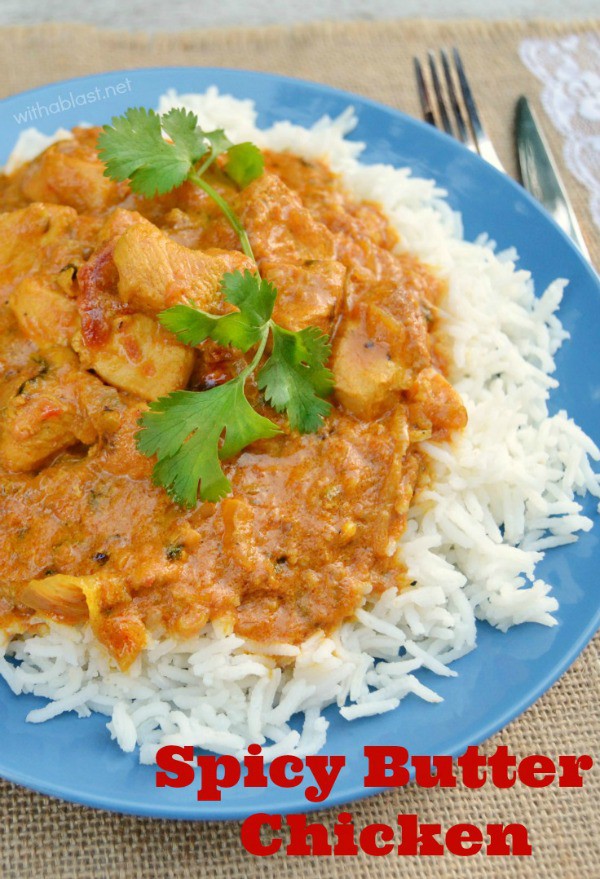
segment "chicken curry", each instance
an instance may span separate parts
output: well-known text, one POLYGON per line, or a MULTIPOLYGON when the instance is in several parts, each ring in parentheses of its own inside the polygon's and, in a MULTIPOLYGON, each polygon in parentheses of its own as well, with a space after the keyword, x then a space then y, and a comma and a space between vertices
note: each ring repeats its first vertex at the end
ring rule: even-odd
POLYGON ((96 148, 98 129, 82 128, 0 182, 0 630, 25 633, 46 617, 73 625, 89 619, 96 636, 125 669, 145 645, 148 632, 189 638, 211 621, 255 641, 299 643, 318 630, 332 631, 353 614, 368 593, 407 586, 405 573, 394 557, 394 547, 405 528, 410 501, 426 466, 420 442, 447 440, 466 423, 466 412, 447 378, 436 312, 445 287, 429 267, 398 251, 398 239, 378 206, 353 200, 324 163, 265 151, 265 172, 241 192, 216 166, 210 170, 211 184, 243 220, 257 263, 241 252, 238 238, 207 193, 187 182, 167 195, 145 198, 105 176, 96 148), (292 331, 315 325, 332 338, 333 410, 317 433, 300 435, 269 407, 252 379, 246 390, 256 408, 281 426, 281 434, 257 441, 223 465, 233 491, 222 500, 181 508, 151 478, 153 462, 136 448, 137 423, 151 401, 174 390, 213 388, 239 374, 251 356, 208 340, 195 348, 183 344, 157 321, 157 313, 180 302, 218 313, 226 309, 219 288, 224 272, 257 269, 279 289, 273 318, 292 331))

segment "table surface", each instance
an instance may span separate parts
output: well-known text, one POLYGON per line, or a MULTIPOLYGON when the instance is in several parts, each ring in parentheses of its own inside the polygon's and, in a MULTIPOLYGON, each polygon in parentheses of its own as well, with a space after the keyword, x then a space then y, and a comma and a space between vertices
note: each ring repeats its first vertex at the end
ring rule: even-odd
POLYGON ((455 19, 475 17, 485 19, 529 19, 533 17, 555 19, 574 19, 598 14, 599 0, 484 0, 343 0, 284 0, 278 3, 271 0, 253 0, 252 4, 241 0, 221 0, 217 3, 193 3, 188 0, 134 0, 89 0, 85 3, 75 0, 63 0, 59 3, 49 3, 45 0, 3 0, 0 4, 0 25, 23 24, 58 21, 81 22, 106 27, 153 31, 176 31, 188 28, 250 26, 330 20, 376 20, 398 18, 455 19))
MULTIPOLYGON (((600 770, 593 770, 582 789, 541 789, 424 790, 413 786, 347 806, 358 827, 377 821, 393 824, 398 813, 416 813, 422 822, 440 822, 445 828, 460 822, 522 822, 529 829, 534 851, 533 858, 499 858, 488 864, 486 857, 402 858, 254 858, 244 853, 239 840, 239 824, 152 821, 91 810, 57 801, 0 781, 0 876, 4 879, 168 879, 249 879, 267 877, 306 879, 343 875, 347 879, 387 879, 394 876, 445 879, 477 879, 493 875, 494 879, 562 879, 599 876, 600 835, 595 832, 600 791, 600 770)), ((148 35, 95 29, 83 25, 0 28, 0 97, 53 81, 104 70, 166 65, 239 66, 316 80, 365 95, 417 115, 418 104, 412 80, 411 57, 433 46, 457 45, 468 62, 469 75, 503 163, 514 173, 515 166, 510 123, 518 94, 528 93, 539 111, 540 84, 519 60, 518 49, 523 37, 554 37, 599 25, 595 23, 508 22, 488 24, 481 21, 440 23, 407 21, 395 23, 315 24, 291 28, 217 30, 148 35)), ((598 741, 600 726, 600 635, 566 674, 532 708, 485 744, 485 753, 492 753, 500 743, 520 757, 534 753, 553 755, 586 753, 598 741)), ((600 237, 591 222, 586 191, 563 167, 561 137, 549 125, 545 126, 597 265, 600 261, 600 237)), ((331 810, 311 816, 331 828, 338 812, 331 810)))

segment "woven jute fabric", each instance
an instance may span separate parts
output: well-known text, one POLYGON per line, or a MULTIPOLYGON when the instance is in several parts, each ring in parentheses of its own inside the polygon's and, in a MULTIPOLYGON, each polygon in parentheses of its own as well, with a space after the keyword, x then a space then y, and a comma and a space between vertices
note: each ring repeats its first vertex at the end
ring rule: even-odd
MULTIPOLYGON (((600 847, 598 829, 600 771, 592 770, 581 789, 546 788, 537 791, 518 785, 506 791, 486 786, 474 791, 461 788, 429 791, 412 786, 348 805, 358 828, 372 822, 395 823, 397 814, 416 813, 422 822, 436 822, 447 828, 457 823, 522 822, 529 830, 534 855, 526 858, 444 857, 287 857, 283 854, 259 859, 244 853, 238 823, 157 821, 112 814, 63 803, 0 781, 0 876, 4 879, 159 879, 281 877, 420 877, 542 877, 567 879, 600 877, 600 847)), ((417 115, 418 111, 410 60, 432 46, 455 45, 461 49, 475 91, 497 149, 507 168, 513 172, 512 119, 515 101, 524 92, 538 105, 540 85, 518 60, 518 45, 524 37, 552 38, 567 33, 598 30, 599 22, 503 22, 397 22, 311 25, 288 29, 230 30, 149 36, 64 25, 0 29, 0 97, 68 77, 115 69, 163 65, 229 66, 275 72, 326 83, 373 98, 417 115)), ((533 707, 483 746, 487 754, 503 743, 519 757, 534 753, 551 755, 594 753, 600 733, 599 638, 595 639, 571 668, 533 707)), ((600 261, 600 241, 587 209, 587 194, 562 165, 560 138, 546 119, 547 134, 561 167, 597 265, 600 261)), ((326 810, 310 816, 332 828, 339 810, 326 810)))

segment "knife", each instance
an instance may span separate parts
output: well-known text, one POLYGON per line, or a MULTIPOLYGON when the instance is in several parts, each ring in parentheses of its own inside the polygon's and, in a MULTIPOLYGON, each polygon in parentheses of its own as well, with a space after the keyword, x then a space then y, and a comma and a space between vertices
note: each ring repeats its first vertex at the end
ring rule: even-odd
POLYGON ((572 239, 578 246, 583 255, 590 261, 590 255, 561 178, 540 125, 526 97, 521 96, 517 102, 516 115, 516 137, 521 179, 526 188, 546 209, 558 224, 572 239))

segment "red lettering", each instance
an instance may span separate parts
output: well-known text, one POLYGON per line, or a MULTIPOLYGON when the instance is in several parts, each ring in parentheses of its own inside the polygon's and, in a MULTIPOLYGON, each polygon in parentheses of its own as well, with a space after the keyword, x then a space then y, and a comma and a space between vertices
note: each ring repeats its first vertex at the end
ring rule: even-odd
POLYGON ((528 832, 525 826, 519 823, 512 823, 507 825, 497 824, 487 824, 486 829, 491 842, 487 845, 486 854, 492 856, 503 856, 507 855, 524 856, 532 854, 532 848, 529 842, 528 832), (507 836, 511 837, 512 845, 508 845, 507 836))
POLYGON ((292 856, 319 856, 332 854, 332 849, 329 840, 327 828, 322 823, 307 823, 305 815, 286 814, 286 820, 290 829, 290 841, 286 849, 286 854, 292 856), (308 845, 308 837, 312 838, 312 845, 308 845))
POLYGON ((368 761, 368 771, 364 779, 364 787, 381 787, 404 786, 410 781, 410 775, 405 765, 409 757, 407 749, 401 746, 364 746, 364 754, 368 761))
POLYGON ((469 856, 477 854, 481 850, 483 843, 483 836, 478 827, 468 823, 459 823, 449 828, 446 834, 445 839, 446 848, 451 854, 462 856, 469 856))
POLYGON ((373 823, 364 827, 360 834, 359 839, 362 851, 369 855, 376 856, 383 856, 392 852, 394 847, 393 841, 394 837, 394 829, 388 825, 380 823, 373 823), (378 836, 380 836, 384 845, 378 845, 378 836))
POLYGON ((559 778, 559 787, 582 787, 583 780, 579 772, 591 770, 593 764, 593 758, 589 755, 582 755, 579 757, 566 755, 559 757, 559 766, 561 770, 561 774, 559 778))
POLYGON ((441 824, 427 824, 419 825, 417 814, 398 815, 398 824, 401 830, 401 840, 397 850, 397 855, 444 855, 444 845, 436 838, 436 834, 441 833, 441 824))
POLYGON ((288 788, 297 786, 303 781, 303 774, 304 764, 301 758, 292 755, 288 756, 283 755, 274 759, 270 766, 270 777, 274 784, 280 787, 288 788), (286 769, 288 765, 295 774, 290 777, 286 773, 286 769))
POLYGON ((156 787, 184 787, 194 783, 195 773, 192 763, 194 756, 194 750, 192 746, 181 746, 172 745, 159 748, 156 757, 157 764, 164 772, 156 772, 156 787), (173 778, 165 773, 173 773, 173 778))
POLYGON ((556 774, 556 768, 553 760, 547 756, 541 755, 530 755, 521 760, 518 767, 518 777, 521 782, 527 786, 533 788, 541 788, 552 784, 556 774))
POLYGON ((339 855, 343 856, 350 855, 356 855, 359 851, 355 841, 354 831, 354 827, 351 813, 343 812, 338 814, 338 819, 334 827, 334 833, 336 840, 333 851, 334 855, 339 855))
POLYGON ((432 757, 415 755, 410 759, 415 769, 415 781, 420 787, 431 788, 438 786, 444 788, 456 787, 457 781, 453 770, 452 757, 448 756, 436 756, 432 757), (435 773, 432 771, 435 767, 435 773))
POLYGON ((221 801, 221 788, 229 788, 234 786, 239 782, 241 775, 240 763, 236 758, 230 755, 224 755, 217 758, 209 755, 200 755, 196 758, 198 765, 202 771, 201 785, 197 793, 198 800, 207 801, 221 801), (223 773, 218 773, 221 767, 223 773))
POLYGON ((473 789, 481 788, 485 783, 487 778, 487 774, 484 770, 481 774, 479 769, 483 769, 487 764, 487 758, 480 754, 477 746, 469 746, 464 754, 457 759, 457 764, 461 768, 463 784, 468 788, 473 789))
POLYGON ((282 842, 281 838, 275 837, 268 843, 263 843, 261 839, 261 829, 266 826, 275 831, 280 831, 282 820, 280 815, 269 815, 265 813, 258 813, 248 817, 243 823, 240 832, 241 841, 246 851, 255 856, 267 856, 275 854, 281 848, 282 842))
POLYGON ((260 745, 251 743, 248 747, 248 755, 244 757, 244 764, 247 770, 244 782, 244 787, 267 787, 268 783, 268 779, 264 772, 264 759, 262 756, 262 749, 260 745))
POLYGON ((310 802, 322 802, 329 796, 342 768, 344 767, 346 762, 345 757, 333 755, 329 756, 306 756, 306 766, 312 773, 317 786, 310 786, 306 788, 305 795, 310 802))
POLYGON ((506 745, 500 745, 492 755, 488 759, 488 765, 491 770, 491 778, 493 785, 499 788, 504 789, 513 787, 516 781, 517 773, 515 767, 517 762, 516 757, 510 754, 506 745), (515 769, 512 773, 508 769, 515 769))

